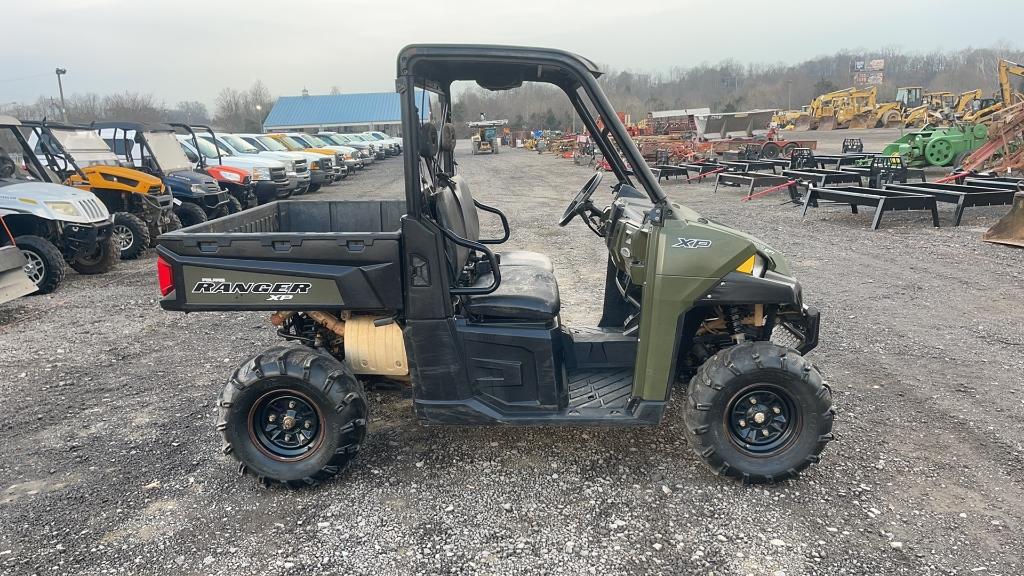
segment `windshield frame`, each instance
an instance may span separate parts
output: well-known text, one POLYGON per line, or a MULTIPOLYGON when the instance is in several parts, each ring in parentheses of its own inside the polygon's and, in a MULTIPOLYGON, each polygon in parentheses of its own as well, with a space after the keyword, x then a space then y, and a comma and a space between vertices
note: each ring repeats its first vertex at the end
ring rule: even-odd
MULTIPOLYGON (((48 133, 60 147, 61 156, 68 156, 67 160, 82 168, 92 166, 120 166, 121 162, 116 154, 96 131, 87 128, 65 127, 47 127, 44 133, 48 133), (84 141, 98 142, 99 146, 87 148, 78 147, 73 144, 84 141), (92 158, 93 154, 97 158, 92 158)), ((40 143, 44 140, 40 137, 40 143)), ((54 153, 59 151, 50 151, 54 153)))

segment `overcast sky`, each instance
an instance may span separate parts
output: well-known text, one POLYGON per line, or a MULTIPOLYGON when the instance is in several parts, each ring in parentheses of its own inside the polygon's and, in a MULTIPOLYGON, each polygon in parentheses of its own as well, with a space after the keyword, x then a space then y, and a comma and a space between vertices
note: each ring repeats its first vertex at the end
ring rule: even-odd
POLYGON ((855 50, 894 46, 909 51, 952 50, 967 47, 1016 46, 1024 9, 1021 0, 990 0, 984 3, 985 22, 967 23, 968 6, 958 1, 861 1, 837 4, 819 1, 581 0, 571 2, 523 0, 442 0, 431 2, 400 0, 291 0, 274 2, 255 0, 33 0, 4 2, 3 65, 0 69, 0 104, 57 94, 54 67, 66 67, 65 91, 106 93, 127 90, 151 93, 170 106, 186 98, 212 104, 218 91, 225 86, 244 87, 261 78, 275 95, 296 95, 305 87, 313 94, 328 92, 333 85, 346 92, 393 90, 396 53, 405 44, 420 42, 480 42, 555 47, 577 52, 609 68, 660 71, 730 58, 746 62, 795 62, 844 49, 855 50))

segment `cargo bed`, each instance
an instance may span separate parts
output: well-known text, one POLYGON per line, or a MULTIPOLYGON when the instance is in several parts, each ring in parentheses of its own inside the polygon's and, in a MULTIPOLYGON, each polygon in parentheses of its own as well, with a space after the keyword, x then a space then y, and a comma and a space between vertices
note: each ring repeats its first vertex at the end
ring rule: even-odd
POLYGON ((350 309, 392 311, 400 309, 402 304, 401 249, 401 219, 405 212, 405 201, 278 201, 159 236, 158 254, 169 269, 174 288, 160 303, 165 309, 189 311, 212 310, 329 310, 350 309))

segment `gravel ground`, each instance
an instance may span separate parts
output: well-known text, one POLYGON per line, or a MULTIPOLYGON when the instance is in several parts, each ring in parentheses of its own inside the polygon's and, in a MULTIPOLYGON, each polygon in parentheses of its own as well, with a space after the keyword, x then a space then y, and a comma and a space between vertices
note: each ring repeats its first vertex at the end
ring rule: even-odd
MULTIPOLYGON (((942 206, 943 228, 933 229, 922 212, 887 215, 879 232, 869 230, 870 216, 831 208, 812 210, 805 221, 777 195, 742 204, 732 188, 713 195, 709 184, 669 183, 666 193, 711 217, 753 233, 788 254, 810 302, 822 309, 821 345, 811 355, 835 391, 837 437, 818 464, 794 482, 750 488, 714 476, 692 455, 684 438, 677 393, 661 427, 637 430, 521 429, 425 427, 413 422, 409 397, 397 391, 371 391, 371 426, 363 452, 338 481, 309 490, 261 489, 221 453, 213 426, 216 396, 234 365, 277 340, 264 313, 166 313, 158 307, 153 255, 123 264, 110 275, 87 277, 72 274, 57 294, 0 305, 0 397, 10 412, 2 425, 0 480, 0 574, 767 574, 1022 574, 1022 417, 1024 410, 1024 340, 1020 332, 1024 251, 986 244, 977 239, 1006 207, 969 209, 961 228, 950 227, 951 209, 942 206)), ((478 196, 506 210, 513 226, 512 247, 546 251, 556 263, 565 323, 582 326, 597 321, 605 256, 602 244, 578 221, 563 229, 554 222, 590 171, 554 156, 507 150, 498 156, 462 156, 463 169, 478 196)), ((401 161, 388 160, 312 198, 377 198, 401 195, 401 161)), ((818 136, 823 151, 835 147, 848 132, 818 136)))

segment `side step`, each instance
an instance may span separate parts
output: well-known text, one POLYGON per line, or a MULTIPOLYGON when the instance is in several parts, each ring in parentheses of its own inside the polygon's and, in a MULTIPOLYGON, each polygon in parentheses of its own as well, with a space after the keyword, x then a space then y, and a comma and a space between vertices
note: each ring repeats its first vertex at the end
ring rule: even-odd
POLYGON ((633 381, 633 368, 594 369, 580 369, 568 373, 569 395, 569 405, 567 410, 569 414, 585 412, 603 412, 609 415, 619 414, 625 409, 631 396, 633 381))

